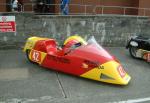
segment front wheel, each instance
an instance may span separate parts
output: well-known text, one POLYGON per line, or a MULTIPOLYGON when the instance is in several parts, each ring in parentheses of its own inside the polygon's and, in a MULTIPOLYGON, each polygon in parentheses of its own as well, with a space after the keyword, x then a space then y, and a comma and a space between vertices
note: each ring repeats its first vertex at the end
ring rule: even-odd
POLYGON ((138 58, 136 54, 138 49, 137 47, 131 46, 129 48, 129 52, 131 56, 132 57, 137 59, 138 58))
POLYGON ((29 55, 31 50, 27 49, 29 50, 26 50, 26 56, 29 61, 33 63, 34 63, 34 62, 30 60, 29 55))

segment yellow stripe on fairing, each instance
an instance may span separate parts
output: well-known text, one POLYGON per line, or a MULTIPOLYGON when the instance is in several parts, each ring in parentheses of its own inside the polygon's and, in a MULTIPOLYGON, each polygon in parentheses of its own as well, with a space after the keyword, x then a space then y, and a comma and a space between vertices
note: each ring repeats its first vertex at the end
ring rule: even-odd
POLYGON ((47 54, 48 53, 41 52, 41 62, 38 63, 41 64, 45 58, 47 54))
POLYGON ((131 77, 126 73, 125 77, 123 78, 121 77, 117 69, 120 64, 115 61, 111 61, 107 62, 101 65, 102 67, 103 65, 104 69, 94 68, 91 70, 79 76, 86 78, 95 80, 109 83, 120 84, 124 85, 128 84, 129 80, 130 82, 131 77), (106 75, 111 78, 113 79, 106 79, 100 78, 102 73, 105 75, 106 75))

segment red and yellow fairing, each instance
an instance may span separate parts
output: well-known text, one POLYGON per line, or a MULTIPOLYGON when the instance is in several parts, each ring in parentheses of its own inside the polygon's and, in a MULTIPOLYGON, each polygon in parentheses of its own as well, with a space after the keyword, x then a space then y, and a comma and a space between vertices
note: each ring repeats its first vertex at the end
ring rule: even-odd
MULTIPOLYGON (((56 51, 53 54, 47 51, 47 48, 43 48, 43 41, 47 40, 49 39, 45 38, 31 37, 33 38, 29 38, 25 46, 24 50, 30 49, 29 58, 32 61, 36 62, 42 66, 50 69, 66 73, 94 80, 109 83, 123 85, 127 85, 129 82, 131 78, 125 71, 119 62, 118 62, 109 54, 102 48, 100 50, 93 45, 86 45, 86 41, 85 44, 85 45, 78 48, 71 52, 67 55, 58 55, 58 52, 60 52, 60 50, 56 51)), ((66 40, 64 44, 74 39, 74 37, 70 37, 70 39, 66 40)), ((80 41, 84 42, 85 41, 79 40, 80 41)))
POLYGON ((29 38, 28 38, 23 50, 24 52, 28 49, 30 49, 30 50, 34 48, 34 47, 37 42, 37 41, 44 40, 48 40, 48 38, 35 37, 31 37, 29 38))

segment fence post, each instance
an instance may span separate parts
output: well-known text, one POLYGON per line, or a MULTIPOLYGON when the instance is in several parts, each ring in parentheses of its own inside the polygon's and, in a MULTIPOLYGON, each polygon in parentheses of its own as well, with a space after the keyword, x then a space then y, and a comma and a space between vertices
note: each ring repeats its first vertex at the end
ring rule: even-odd
POLYGON ((104 7, 102 5, 102 16, 104 12, 104 7))
POLYGON ((87 9, 87 5, 85 5, 84 8, 85 12, 84 10, 84 15, 86 15, 87 9))
POLYGON ((146 9, 144 7, 144 17, 146 14, 146 10, 145 12, 146 9))
POLYGON ((126 14, 126 7, 124 7, 124 12, 123 13, 125 17, 126 14))
POLYGON ((95 15, 96 13, 96 7, 98 6, 94 6, 93 9, 93 13, 91 13, 95 15))
POLYGON ((22 7, 22 12, 24 12, 25 4, 23 4, 22 7))
POLYGON ((34 12, 34 8, 33 10, 34 7, 34 4, 32 2, 32 12, 34 12))

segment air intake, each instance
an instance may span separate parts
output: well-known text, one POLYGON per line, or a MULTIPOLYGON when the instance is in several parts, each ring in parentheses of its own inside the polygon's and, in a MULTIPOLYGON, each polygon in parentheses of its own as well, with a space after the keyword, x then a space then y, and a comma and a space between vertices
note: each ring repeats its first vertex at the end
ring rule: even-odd
POLYGON ((101 72, 100 79, 105 79, 114 80, 114 78, 108 76, 102 73, 101 72))

